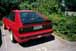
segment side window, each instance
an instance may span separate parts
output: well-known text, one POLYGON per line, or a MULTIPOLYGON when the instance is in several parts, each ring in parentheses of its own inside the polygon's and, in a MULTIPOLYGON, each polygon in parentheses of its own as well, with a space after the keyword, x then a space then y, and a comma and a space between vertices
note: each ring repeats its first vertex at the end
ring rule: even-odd
POLYGON ((15 20, 15 13, 10 13, 7 17, 6 15, 7 18, 13 21, 15 20))

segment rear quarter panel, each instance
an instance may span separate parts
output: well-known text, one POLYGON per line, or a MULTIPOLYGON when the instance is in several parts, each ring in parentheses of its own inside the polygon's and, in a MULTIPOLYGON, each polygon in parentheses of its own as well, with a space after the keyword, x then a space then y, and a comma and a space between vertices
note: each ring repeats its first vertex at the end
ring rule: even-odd
POLYGON ((14 22, 13 21, 8 19, 9 18, 3 18, 3 22, 7 29, 11 28, 11 26, 14 22))

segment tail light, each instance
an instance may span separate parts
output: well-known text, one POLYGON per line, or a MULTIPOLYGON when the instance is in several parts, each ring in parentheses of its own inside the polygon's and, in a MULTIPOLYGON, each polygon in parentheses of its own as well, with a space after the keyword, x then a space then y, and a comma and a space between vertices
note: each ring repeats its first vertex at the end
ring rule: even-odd
POLYGON ((19 29, 19 33, 27 32, 32 31, 32 27, 28 27, 30 28, 21 28, 19 29))

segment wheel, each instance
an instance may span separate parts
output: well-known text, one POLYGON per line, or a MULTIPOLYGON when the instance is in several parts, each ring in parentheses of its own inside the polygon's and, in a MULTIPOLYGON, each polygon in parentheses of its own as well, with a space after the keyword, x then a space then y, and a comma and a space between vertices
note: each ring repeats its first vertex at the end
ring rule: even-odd
POLYGON ((14 43, 18 43, 17 42, 14 38, 14 36, 12 42, 14 43))
POLYGON ((17 43, 17 42, 14 38, 13 34, 11 32, 10 37, 10 38, 13 43, 17 43))

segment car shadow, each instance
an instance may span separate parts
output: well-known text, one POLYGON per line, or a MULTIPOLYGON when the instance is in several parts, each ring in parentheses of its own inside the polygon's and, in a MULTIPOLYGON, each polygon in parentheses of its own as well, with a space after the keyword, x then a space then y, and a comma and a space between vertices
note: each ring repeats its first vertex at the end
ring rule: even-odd
POLYGON ((29 47, 41 44, 47 42, 54 40, 56 38, 52 35, 48 37, 43 37, 38 39, 32 40, 31 40, 28 42, 20 44, 19 45, 23 47, 29 47))

